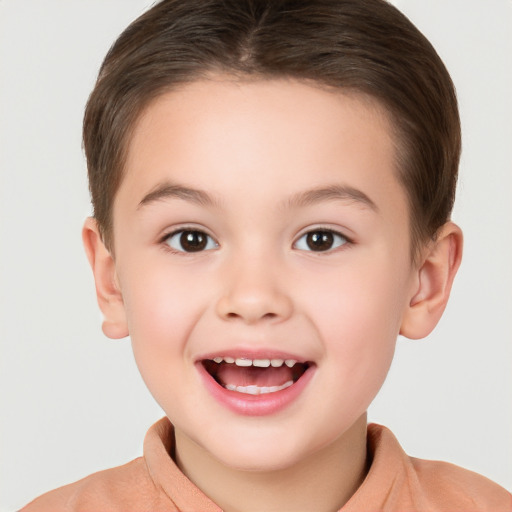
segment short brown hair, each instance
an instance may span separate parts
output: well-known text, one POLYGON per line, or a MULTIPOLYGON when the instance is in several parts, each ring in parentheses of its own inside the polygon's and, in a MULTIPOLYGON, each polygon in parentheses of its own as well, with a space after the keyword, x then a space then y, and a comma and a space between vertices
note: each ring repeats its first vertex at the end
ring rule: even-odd
POLYGON ((411 237, 413 251, 421 241, 434 237, 437 231, 449 218, 454 200, 461 143, 459 115, 454 87, 446 68, 430 43, 404 15, 384 0, 163 0, 132 23, 119 37, 107 54, 85 110, 83 135, 94 214, 107 247, 112 248, 112 204, 122 178, 123 168, 131 133, 141 113, 151 100, 176 86, 199 79, 214 72, 266 79, 284 77, 311 81, 330 87, 361 93, 375 98, 389 112, 396 135, 398 170, 399 178, 407 191, 411 214, 411 237))

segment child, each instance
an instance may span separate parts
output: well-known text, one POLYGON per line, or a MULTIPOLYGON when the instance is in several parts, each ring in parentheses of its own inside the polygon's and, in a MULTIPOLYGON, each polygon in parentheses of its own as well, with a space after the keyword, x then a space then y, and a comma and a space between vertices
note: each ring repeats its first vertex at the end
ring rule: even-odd
POLYGON ((29 510, 511 510, 512 495, 485 478, 456 467, 407 457, 387 428, 367 424, 366 411, 387 375, 398 333, 414 339, 428 335, 442 315, 461 256, 462 234, 450 220, 460 149, 459 123, 454 91, 447 72, 429 43, 398 11, 380 0, 295 2, 198 0, 161 2, 126 30, 107 56, 86 111, 83 131, 95 217, 86 221, 82 236, 93 271, 105 334, 113 339, 130 335, 137 363, 145 382, 167 415, 147 432, 143 458, 49 493, 25 507, 29 510))

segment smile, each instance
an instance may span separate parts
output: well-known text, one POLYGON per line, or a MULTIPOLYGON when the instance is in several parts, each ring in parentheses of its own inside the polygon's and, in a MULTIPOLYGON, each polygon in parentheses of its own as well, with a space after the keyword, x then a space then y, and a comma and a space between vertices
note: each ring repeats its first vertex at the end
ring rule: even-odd
POLYGON ((256 358, 225 356, 214 356, 216 357, 201 359, 199 368, 209 390, 222 404, 239 413, 251 415, 256 415, 273 413, 286 406, 298 396, 304 388, 315 365, 310 362, 301 362, 291 358, 266 358, 260 357, 256 358))

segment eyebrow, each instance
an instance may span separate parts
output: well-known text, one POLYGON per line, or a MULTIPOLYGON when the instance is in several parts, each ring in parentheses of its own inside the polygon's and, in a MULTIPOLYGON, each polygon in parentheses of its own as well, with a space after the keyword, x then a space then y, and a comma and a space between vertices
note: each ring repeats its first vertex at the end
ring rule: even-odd
POLYGON ((206 192, 196 189, 177 184, 166 182, 158 185, 143 197, 139 203, 137 209, 148 204, 162 200, 176 198, 196 203, 202 206, 215 206, 219 203, 215 199, 206 192))
MULTIPOLYGON (((371 209, 376 212, 379 210, 376 204, 362 191, 353 187, 336 184, 312 189, 295 194, 285 201, 286 208, 299 208, 316 204, 320 202, 334 200, 353 201, 371 209)), ((139 203, 137 209, 148 204, 162 200, 176 198, 195 203, 204 206, 218 206, 219 202, 214 198, 204 191, 177 184, 166 182, 158 185, 143 197, 139 203)))
POLYGON ((332 200, 353 201, 371 209, 377 213, 379 210, 376 204, 370 197, 360 190, 350 186, 336 184, 304 191, 294 195, 286 201, 286 206, 290 208, 303 207, 313 205, 320 202, 332 200))

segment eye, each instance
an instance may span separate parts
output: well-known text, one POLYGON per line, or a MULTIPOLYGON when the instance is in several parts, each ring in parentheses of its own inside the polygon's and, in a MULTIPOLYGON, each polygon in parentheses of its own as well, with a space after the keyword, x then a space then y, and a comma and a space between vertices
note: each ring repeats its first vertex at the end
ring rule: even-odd
POLYGON ((349 240, 341 234, 331 230, 317 229, 304 234, 295 244, 295 248, 300 250, 320 252, 326 252, 337 248, 349 242, 349 240))
POLYGON ((189 253, 215 249, 218 245, 210 236, 203 232, 198 230, 181 230, 173 233, 166 237, 164 241, 173 249, 177 251, 189 253))

